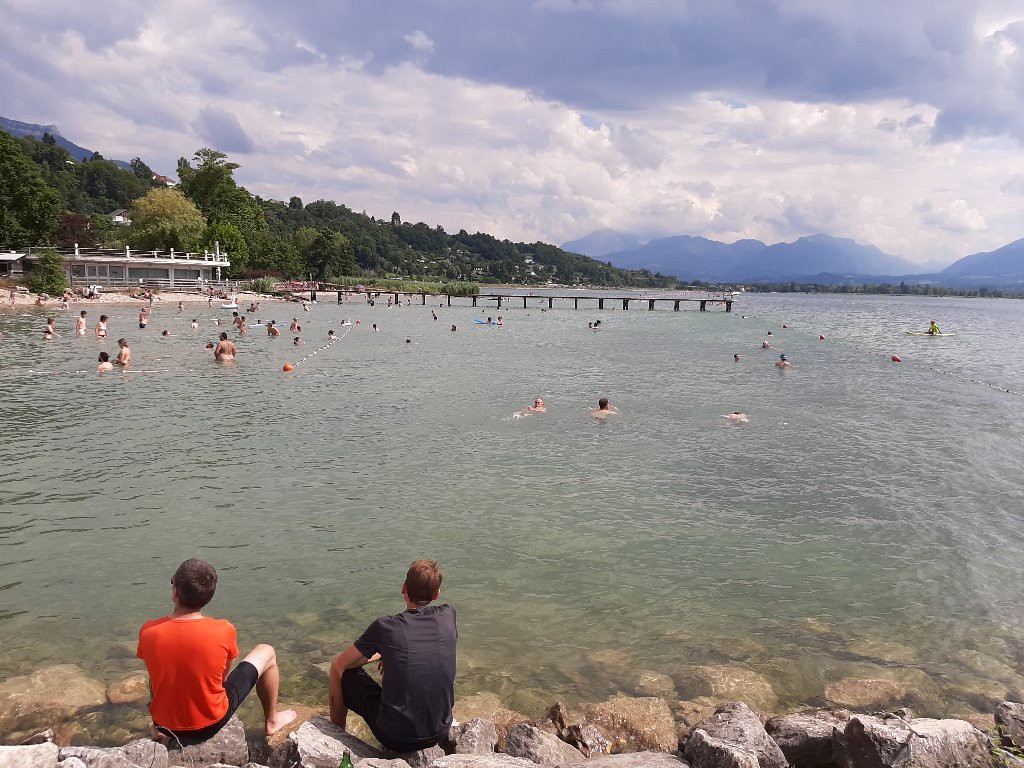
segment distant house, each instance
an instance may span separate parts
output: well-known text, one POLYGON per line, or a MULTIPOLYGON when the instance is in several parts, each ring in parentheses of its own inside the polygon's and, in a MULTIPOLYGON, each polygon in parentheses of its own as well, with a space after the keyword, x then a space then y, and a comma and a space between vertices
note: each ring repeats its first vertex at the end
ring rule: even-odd
POLYGON ((153 174, 152 180, 157 183, 163 184, 166 186, 171 187, 176 186, 176 183, 170 178, 166 176, 158 174, 153 174))
POLYGON ((117 209, 109 214, 111 221, 116 225, 121 225, 126 226, 131 224, 132 222, 127 209, 117 209))
MULTIPOLYGON (((228 254, 217 247, 214 252, 190 253, 171 251, 167 252, 80 248, 76 245, 73 249, 57 249, 63 260, 65 274, 71 286, 99 284, 104 287, 134 287, 142 285, 165 288, 188 287, 209 283, 220 283, 223 271, 231 265, 228 254)), ((25 253, 0 253, 0 262, 8 262, 8 270, 15 275, 24 261, 23 271, 31 271, 38 259, 38 254, 30 249, 25 253)))

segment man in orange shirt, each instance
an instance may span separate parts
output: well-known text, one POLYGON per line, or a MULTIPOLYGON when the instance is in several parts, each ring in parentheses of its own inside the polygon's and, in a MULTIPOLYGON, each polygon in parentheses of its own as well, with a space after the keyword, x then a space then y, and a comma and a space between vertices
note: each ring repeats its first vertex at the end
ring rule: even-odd
POLYGON ((154 726, 159 733, 184 746, 203 742, 215 735, 228 721, 254 686, 264 711, 266 735, 274 734, 296 718, 294 710, 277 711, 279 675, 274 647, 259 643, 232 671, 231 663, 239 654, 234 626, 229 621, 202 616, 202 610, 214 596, 218 574, 211 564, 191 558, 180 565, 171 581, 174 610, 169 616, 146 622, 140 630, 137 656, 145 662, 149 674, 151 694, 150 711, 154 726))

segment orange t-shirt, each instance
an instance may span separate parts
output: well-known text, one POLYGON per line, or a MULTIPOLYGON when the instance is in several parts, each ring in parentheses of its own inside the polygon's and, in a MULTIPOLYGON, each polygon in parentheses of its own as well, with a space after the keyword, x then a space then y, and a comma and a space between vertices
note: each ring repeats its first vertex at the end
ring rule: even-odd
POLYGON ((195 730, 214 724, 223 718, 229 706, 223 682, 228 663, 239 655, 235 627, 226 620, 203 617, 199 619, 177 619, 165 617, 144 623, 139 633, 137 656, 145 662, 150 677, 152 692, 150 710, 153 723, 174 730, 195 730))

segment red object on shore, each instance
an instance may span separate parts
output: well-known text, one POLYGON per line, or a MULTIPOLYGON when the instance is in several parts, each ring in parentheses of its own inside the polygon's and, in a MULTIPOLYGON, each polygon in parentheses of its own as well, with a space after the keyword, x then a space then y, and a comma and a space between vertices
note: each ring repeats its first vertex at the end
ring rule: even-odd
POLYGON ((901 358, 897 355, 893 354, 895 355, 891 355, 891 358, 892 362, 898 362, 896 363, 902 362, 901 358))
POLYGON ((286 362, 283 366, 283 371, 286 372, 290 372, 294 370, 294 368, 292 364, 286 362))

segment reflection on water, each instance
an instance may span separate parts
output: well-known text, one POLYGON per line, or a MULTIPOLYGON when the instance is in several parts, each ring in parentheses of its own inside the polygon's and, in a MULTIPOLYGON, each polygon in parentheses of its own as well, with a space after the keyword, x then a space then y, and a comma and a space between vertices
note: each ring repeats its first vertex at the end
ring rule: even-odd
MULTIPOLYGON (((136 330, 131 308, 112 310, 111 335, 130 339, 138 372, 95 375, 93 360, 111 341, 39 338, 43 315, 32 312, 0 316, 4 350, 0 479, 0 678, 73 660, 106 684, 139 670, 133 643, 141 622, 168 611, 167 579, 181 559, 203 556, 222 572, 211 613, 235 622, 242 643, 273 642, 282 661, 284 697, 313 704, 325 701, 324 665, 378 614, 400 611, 403 570, 416 557, 438 557, 447 571, 443 597, 460 610, 459 692, 495 691, 512 707, 535 715, 554 700, 596 700, 658 681, 666 696, 697 701, 726 684, 777 699, 779 708, 822 701, 845 678, 869 678, 912 689, 920 712, 969 712, 1024 687, 1018 470, 1022 460, 1021 399, 972 382, 971 378, 1019 388, 1024 367, 1016 334, 1020 303, 863 297, 743 296, 733 312, 504 308, 505 328, 484 328, 471 322, 494 308, 426 307, 321 306, 301 318, 307 343, 317 348, 347 315, 364 323, 288 375, 280 367, 300 356, 287 337, 271 339, 253 329, 240 341, 237 365, 216 367, 202 345, 221 331, 212 322, 219 309, 158 307, 147 331, 136 330), (913 339, 902 334, 936 316, 957 338, 913 339), (587 415, 603 395, 624 411, 601 424, 587 415), (550 411, 541 417, 508 418, 540 395, 550 411), (751 415, 749 424, 730 425, 720 415, 739 410, 751 415), (783 350, 795 367, 781 374, 771 364, 783 350), (773 351, 759 348, 771 328, 773 351), (600 316, 603 331, 585 327, 600 316)), ((94 714, 99 731, 125 727, 123 707, 94 714)), ((290 306, 262 312, 287 326, 290 306)))

